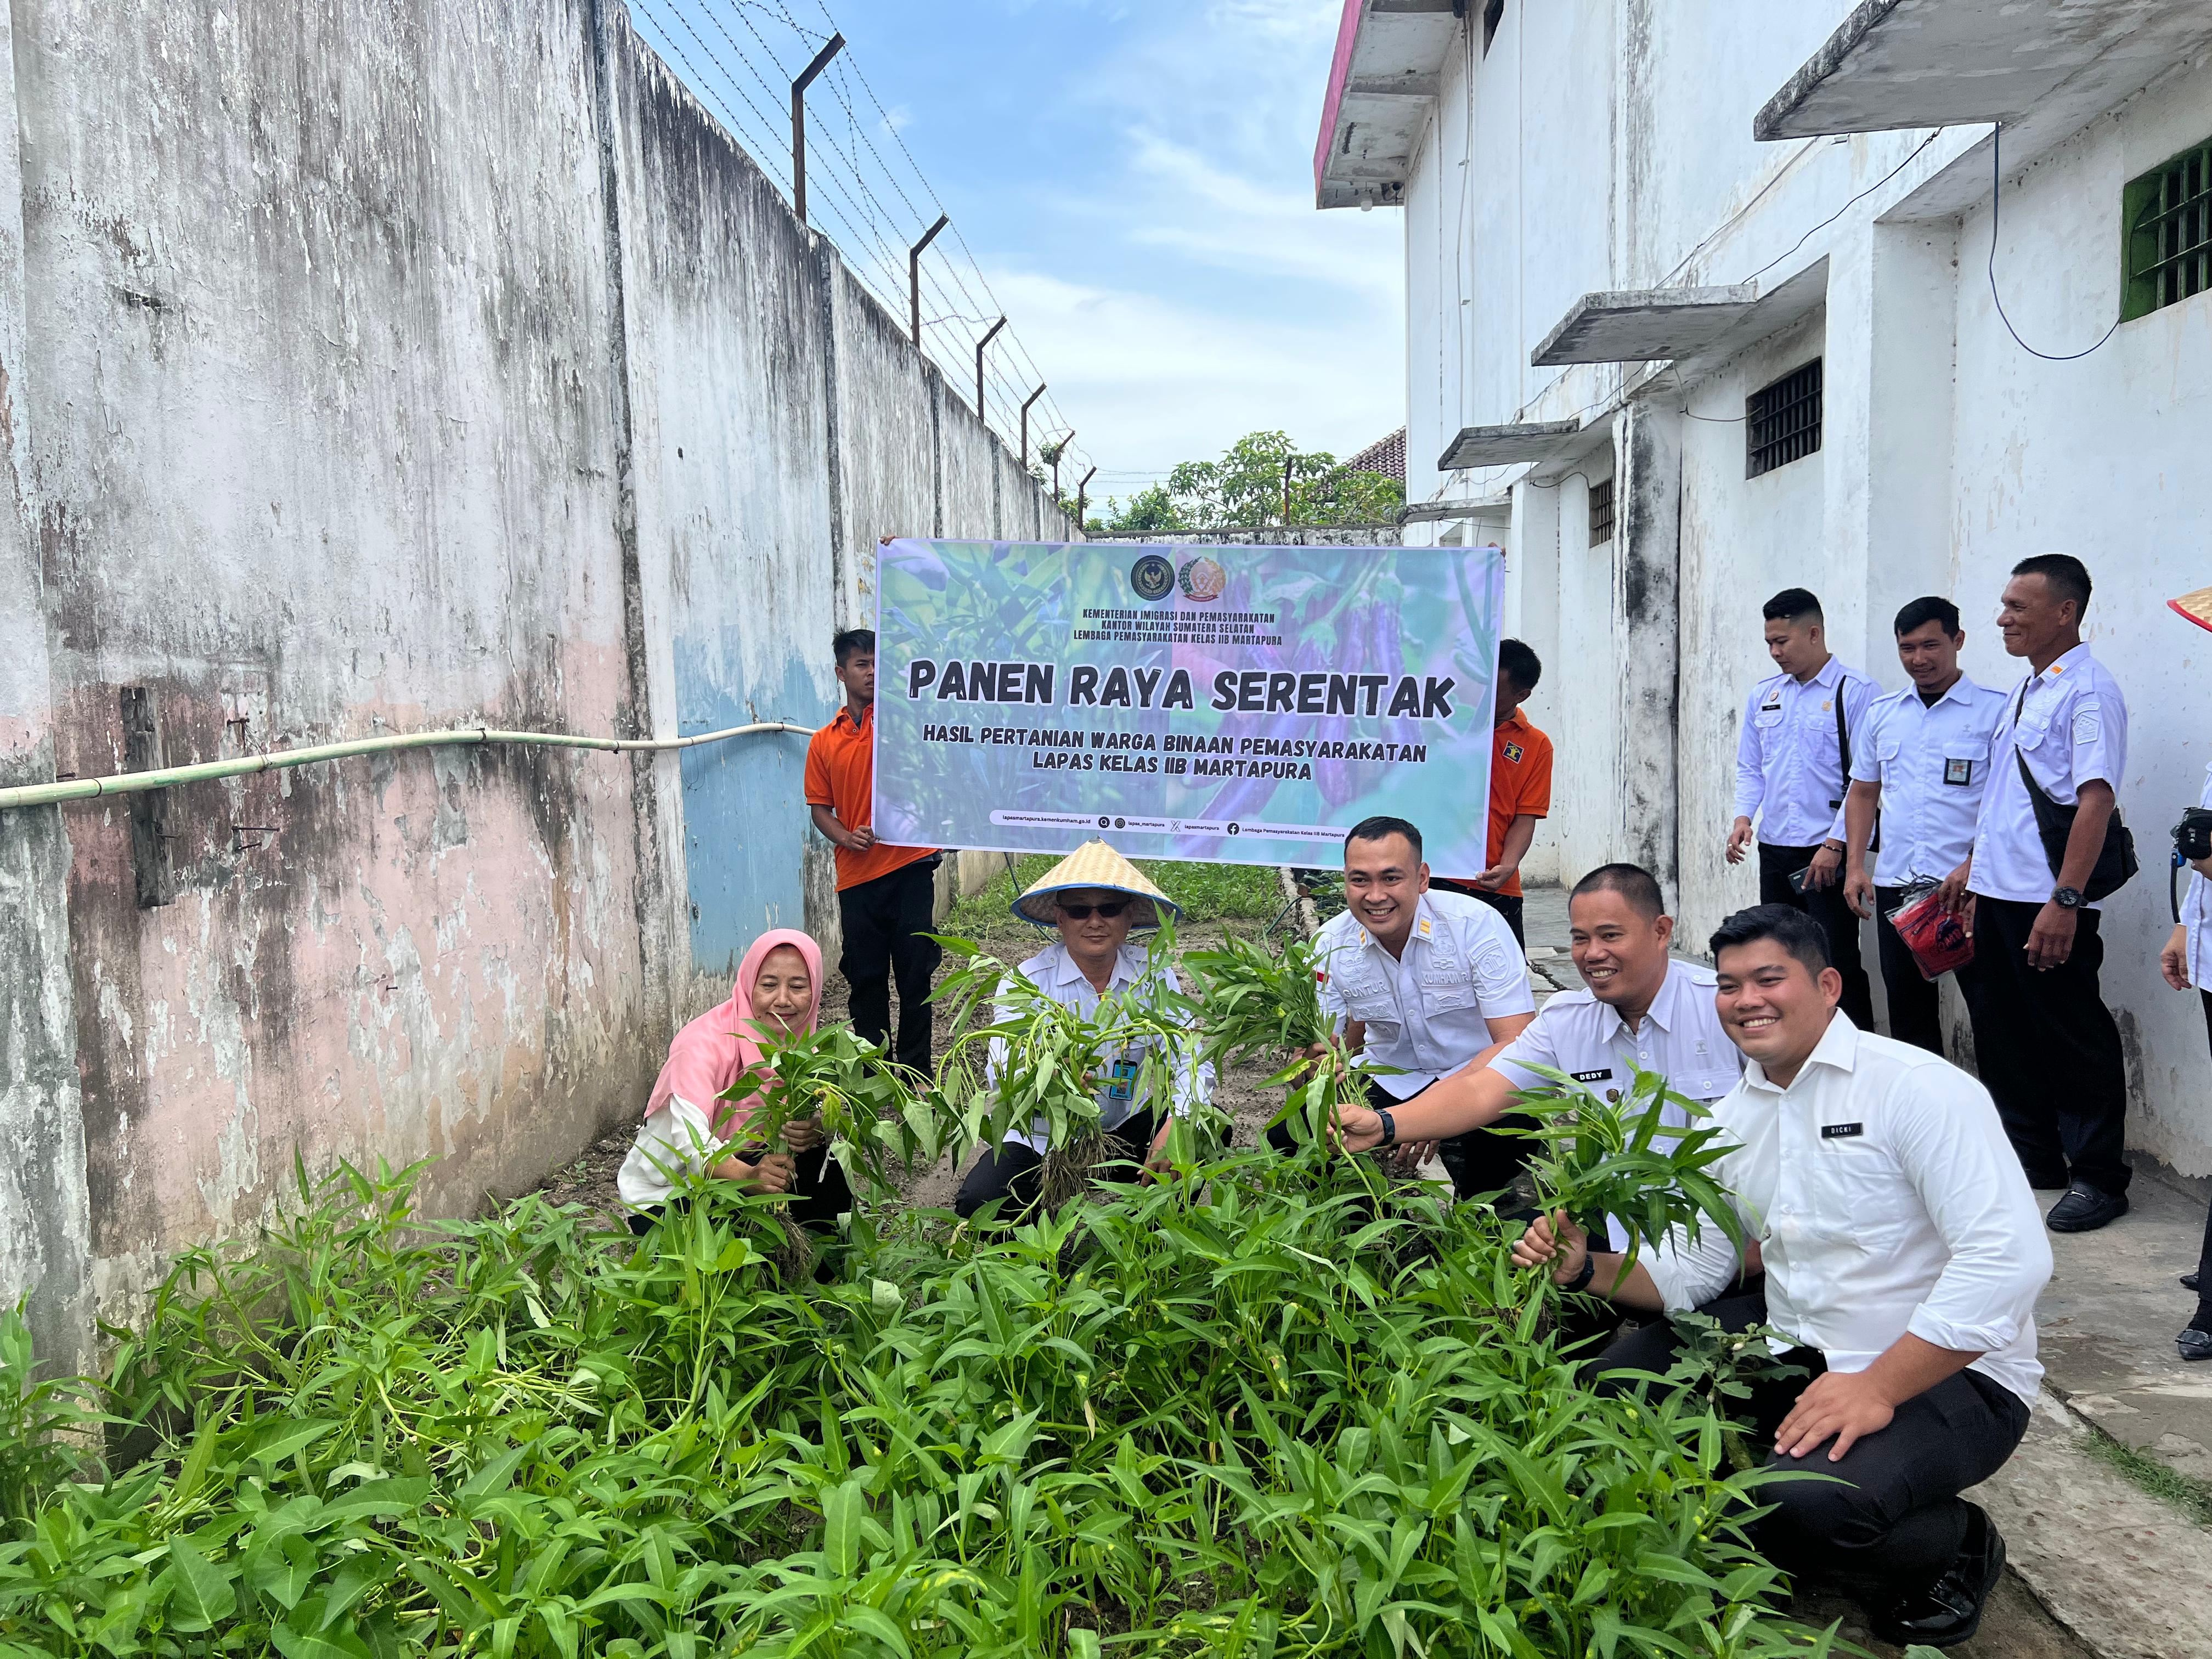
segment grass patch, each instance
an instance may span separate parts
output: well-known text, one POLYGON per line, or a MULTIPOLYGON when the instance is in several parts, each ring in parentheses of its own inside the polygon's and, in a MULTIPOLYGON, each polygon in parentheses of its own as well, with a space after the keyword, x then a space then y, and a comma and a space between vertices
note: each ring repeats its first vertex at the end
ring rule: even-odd
MULTIPOLYGON (((1239 921, 1267 923, 1283 908, 1284 901, 1274 868, 1267 866, 1159 860, 1135 860, 1137 866, 1182 908, 1187 923, 1239 921)), ((948 931, 980 939, 1012 927, 1027 929, 1009 916, 1009 908, 1017 896, 1048 872, 1060 860, 1051 854, 1015 856, 1012 870, 1000 872, 981 892, 960 899, 945 925, 948 931)))
POLYGON ((2091 1424, 2085 1441, 2089 1453, 2148 1494, 2174 1507, 2198 1526, 2212 1529, 2212 1482, 2183 1474, 2163 1462, 2119 1440, 2091 1424))

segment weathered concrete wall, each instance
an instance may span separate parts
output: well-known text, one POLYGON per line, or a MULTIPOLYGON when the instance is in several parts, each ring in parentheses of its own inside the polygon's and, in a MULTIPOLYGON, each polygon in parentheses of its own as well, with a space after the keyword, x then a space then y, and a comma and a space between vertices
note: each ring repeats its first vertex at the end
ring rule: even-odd
MULTIPOLYGON (((932 373, 760 173, 635 36, 618 0, 328 0, 193 9, 28 0, 12 15, 9 143, 0 148, 0 444, 24 533, 0 538, 0 766, 11 780, 173 764, 343 737, 465 724, 662 737, 767 719, 813 725, 834 707, 829 635, 863 611, 866 537, 931 531, 942 456, 932 373)), ((576 751, 477 750, 362 760, 8 818, 0 844, 1 1299, 32 1288, 49 1352, 84 1333, 91 1286, 112 1312, 154 1282, 177 1247, 250 1228, 288 1188, 291 1165, 438 1158, 424 1196, 448 1212, 524 1186, 635 1109, 668 1037, 760 926, 835 915, 799 795, 804 739, 785 736, 637 761, 576 751)), ((1050 510, 994 441, 968 435, 995 454, 1025 532, 1050 510)))

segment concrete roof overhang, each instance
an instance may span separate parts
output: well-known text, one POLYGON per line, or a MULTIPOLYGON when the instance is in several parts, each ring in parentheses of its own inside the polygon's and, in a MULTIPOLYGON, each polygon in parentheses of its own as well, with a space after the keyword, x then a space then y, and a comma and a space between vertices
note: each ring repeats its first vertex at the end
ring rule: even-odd
POLYGON ((1415 504, 1404 508, 1398 516, 1401 525, 1459 520, 1482 520, 1510 519, 1512 505, 1510 495, 1475 499, 1415 504))
POLYGON ((1590 293, 1582 296, 1531 354, 1531 366, 1667 360, 1699 355, 1748 314, 1759 296, 1755 284, 1723 287, 1673 288, 1590 293))
POLYGON ((2212 6, 2172 0, 1863 0, 1823 46, 1758 112, 1753 135, 1762 141, 1892 130, 2028 120, 2070 133, 2140 90, 2212 40, 2212 6))
POLYGON ((1462 24, 1462 0, 1345 0, 1315 156, 1317 205, 1322 209, 1401 203, 1412 166, 1413 148, 1438 89, 1439 76, 1462 24))
POLYGON ((1511 423, 1462 428, 1437 461, 1439 471, 1542 460, 1556 451, 1563 442, 1581 428, 1579 417, 1563 421, 1511 423))

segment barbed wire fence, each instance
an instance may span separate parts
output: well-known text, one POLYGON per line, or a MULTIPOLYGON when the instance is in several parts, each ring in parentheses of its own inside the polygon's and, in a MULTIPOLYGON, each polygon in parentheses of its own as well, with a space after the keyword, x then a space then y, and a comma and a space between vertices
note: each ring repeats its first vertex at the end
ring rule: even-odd
POLYGON ((870 82, 824 0, 629 0, 632 18, 644 38, 796 205, 803 171, 806 219, 836 245, 848 267, 891 315, 919 323, 919 345, 965 403, 982 402, 979 414, 1012 450, 1036 471, 1054 473, 1042 455, 1060 444, 1057 471, 1066 494, 1096 468, 1094 460, 1072 441, 1073 425, 1054 400, 1047 380, 953 219, 935 234, 931 227, 950 213, 900 133, 900 123, 870 82), (794 165, 793 113, 804 101, 804 163, 794 165), (805 89, 793 89, 833 41, 839 44, 805 89))

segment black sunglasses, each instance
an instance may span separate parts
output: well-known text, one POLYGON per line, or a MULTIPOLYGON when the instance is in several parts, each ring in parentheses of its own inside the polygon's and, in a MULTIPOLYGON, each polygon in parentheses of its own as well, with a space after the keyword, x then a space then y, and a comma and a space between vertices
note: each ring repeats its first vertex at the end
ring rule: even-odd
POLYGON ((1128 906, 1128 901, 1109 901, 1093 905, 1060 903, 1058 907, 1060 915, 1066 919, 1079 921, 1089 919, 1094 913, 1105 919, 1118 918, 1128 906))

